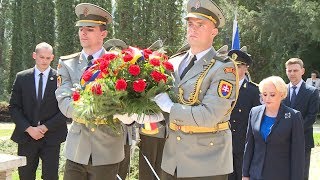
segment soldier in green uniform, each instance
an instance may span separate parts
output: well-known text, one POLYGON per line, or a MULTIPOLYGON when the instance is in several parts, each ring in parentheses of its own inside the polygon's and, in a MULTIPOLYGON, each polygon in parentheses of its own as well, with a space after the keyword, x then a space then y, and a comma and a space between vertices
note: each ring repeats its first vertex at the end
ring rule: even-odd
POLYGON ((229 175, 229 180, 242 180, 242 166, 244 149, 245 145, 247 128, 248 124, 248 119, 251 108, 255 106, 260 105, 260 94, 259 89, 257 85, 246 78, 246 74, 250 65, 252 64, 252 60, 249 54, 247 54, 243 47, 239 50, 232 50, 227 54, 231 57, 236 55, 235 61, 238 67, 239 83, 239 95, 235 106, 231 114, 230 119, 231 129, 232 133, 233 155, 233 164, 234 172, 229 175))
POLYGON ((108 32, 106 29, 107 25, 112 22, 112 18, 109 12, 98 6, 87 3, 81 3, 75 7, 75 11, 79 19, 76 24, 79 29, 78 33, 82 48, 81 52, 66 56, 60 57, 58 68, 58 74, 61 81, 56 92, 56 96, 60 110, 63 114, 69 118, 73 118, 73 122, 68 133, 65 148, 66 163, 64 177, 65 180, 75 180, 92 179, 96 180, 115 179, 119 168, 119 164, 124 158, 124 146, 123 135, 115 134, 108 125, 101 124, 96 128, 89 129, 84 122, 73 117, 73 109, 71 96, 73 85, 78 84, 82 75, 86 68, 92 64, 94 60, 104 55, 106 51, 103 47, 104 38, 107 36, 108 32))
POLYGON ((228 174, 233 171, 232 156, 232 136, 229 126, 230 113, 232 110, 232 102, 236 100, 238 86, 236 66, 230 59, 217 52, 212 46, 213 40, 218 34, 218 28, 222 27, 225 23, 225 19, 221 10, 212 0, 189 0, 187 7, 188 14, 185 18, 187 21, 187 40, 190 48, 187 52, 176 56, 170 60, 174 67, 174 85, 173 90, 177 95, 178 102, 173 102, 166 92, 155 96, 155 101, 162 110, 169 113, 169 134, 165 143, 161 168, 163 172, 161 180, 175 179, 222 180, 227 180, 228 174))

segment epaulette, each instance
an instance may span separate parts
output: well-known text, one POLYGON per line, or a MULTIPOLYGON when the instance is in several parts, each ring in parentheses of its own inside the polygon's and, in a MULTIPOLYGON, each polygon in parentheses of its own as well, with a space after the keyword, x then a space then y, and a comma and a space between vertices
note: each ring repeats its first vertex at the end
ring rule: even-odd
POLYGON ((71 59, 76 57, 80 55, 81 52, 78 52, 76 53, 64 56, 61 56, 60 59, 63 60, 71 59))
POLYGON ((171 56, 169 59, 174 58, 180 55, 187 53, 187 51, 182 51, 184 52, 179 52, 171 56))
POLYGON ((229 60, 228 53, 228 47, 229 46, 225 45, 223 46, 217 50, 217 53, 215 59, 222 62, 229 62, 230 58, 229 60))

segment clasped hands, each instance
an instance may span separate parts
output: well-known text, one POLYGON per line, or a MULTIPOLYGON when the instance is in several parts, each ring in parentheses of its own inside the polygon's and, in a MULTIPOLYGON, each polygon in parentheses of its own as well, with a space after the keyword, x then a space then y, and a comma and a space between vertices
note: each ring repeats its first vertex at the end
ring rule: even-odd
POLYGON ((25 130, 33 139, 38 140, 44 137, 44 135, 48 130, 48 128, 44 125, 39 125, 36 127, 30 126, 25 130))

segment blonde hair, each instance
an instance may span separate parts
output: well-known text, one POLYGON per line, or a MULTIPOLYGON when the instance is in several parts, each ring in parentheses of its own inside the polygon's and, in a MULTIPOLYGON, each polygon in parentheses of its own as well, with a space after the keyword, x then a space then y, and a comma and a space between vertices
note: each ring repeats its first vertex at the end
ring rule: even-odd
POLYGON ((47 49, 51 51, 52 53, 53 51, 53 49, 51 45, 45 42, 40 42, 42 43, 37 44, 35 48, 35 52, 37 53, 40 49, 47 49))
POLYGON ((286 68, 288 65, 297 64, 299 64, 302 69, 304 66, 304 64, 302 60, 298 58, 290 58, 285 64, 286 68))
POLYGON ((263 88, 267 83, 271 83, 275 86, 276 90, 282 94, 282 97, 283 99, 286 98, 287 94, 288 94, 288 90, 286 89, 288 89, 286 84, 282 78, 278 76, 272 76, 268 77, 262 80, 259 84, 259 90, 261 94, 263 89, 263 88))

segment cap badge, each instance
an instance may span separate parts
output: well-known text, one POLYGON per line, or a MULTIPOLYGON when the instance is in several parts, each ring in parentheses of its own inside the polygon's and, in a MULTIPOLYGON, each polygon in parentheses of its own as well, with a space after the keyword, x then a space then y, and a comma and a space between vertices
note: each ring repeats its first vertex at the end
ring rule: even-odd
POLYGON ((87 8, 86 7, 83 11, 84 16, 86 17, 88 15, 89 9, 87 8))
POLYGON ((195 4, 194 8, 197 9, 201 7, 201 3, 200 0, 197 0, 195 3, 195 4))

